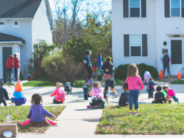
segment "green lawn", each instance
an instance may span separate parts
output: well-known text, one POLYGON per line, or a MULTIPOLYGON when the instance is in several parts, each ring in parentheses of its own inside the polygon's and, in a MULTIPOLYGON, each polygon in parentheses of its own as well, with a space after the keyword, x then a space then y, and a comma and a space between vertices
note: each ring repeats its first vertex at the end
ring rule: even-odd
POLYGON ((10 86, 14 86, 14 84, 6 83, 3 85, 10 86))
POLYGON ((180 79, 182 80, 176 80, 170 83, 173 84, 184 84, 184 79, 180 79))
MULTIPOLYGON (((22 126, 19 124, 29 119, 25 117, 28 113, 30 108, 30 106, 17 106, 5 107, 1 107, 0 105, 0 113, 1 111, 0 118, 0 124, 5 124, 6 122, 6 117, 9 113, 11 116, 11 118, 9 123, 17 123, 18 125, 18 131, 24 133, 28 132, 35 133, 44 133, 48 128, 48 126, 44 127, 32 127, 28 125, 26 126, 22 126)), ((45 109, 57 117, 58 117, 65 108, 65 106, 47 106, 43 108, 45 108, 45 109)), ((48 117, 49 119, 54 120, 54 119, 48 117)))
POLYGON ((45 75, 45 76, 37 78, 37 79, 29 81, 28 82, 23 84, 23 86, 36 87, 46 87, 55 86, 56 82, 52 82, 48 76, 49 75, 45 75))
POLYGON ((128 107, 106 106, 103 111, 103 115, 97 127, 96 133, 99 134, 128 134, 126 135, 132 134, 153 135, 177 134, 183 134, 184 132, 184 114, 183 112, 184 104, 153 104, 142 104, 144 105, 139 105, 139 115, 129 115, 129 109, 128 107))

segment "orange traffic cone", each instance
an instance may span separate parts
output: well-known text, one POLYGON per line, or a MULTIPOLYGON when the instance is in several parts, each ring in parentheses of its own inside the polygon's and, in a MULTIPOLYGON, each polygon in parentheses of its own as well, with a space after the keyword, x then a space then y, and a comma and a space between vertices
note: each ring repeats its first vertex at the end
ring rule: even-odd
POLYGON ((178 79, 181 79, 181 74, 179 70, 178 73, 178 79))

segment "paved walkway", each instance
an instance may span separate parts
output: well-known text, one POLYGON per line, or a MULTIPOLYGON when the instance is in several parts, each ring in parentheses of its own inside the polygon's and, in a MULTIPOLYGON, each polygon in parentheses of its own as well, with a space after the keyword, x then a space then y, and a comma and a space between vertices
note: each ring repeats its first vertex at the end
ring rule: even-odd
MULTIPOLYGON (((67 107, 57 119, 58 126, 52 127, 51 127, 43 134, 23 134, 19 133, 17 138, 62 138, 60 137, 67 138, 73 138, 77 137, 82 138, 110 138, 115 137, 120 138, 124 137, 131 138, 145 138, 149 137, 154 138, 165 137, 169 138, 172 136, 146 136, 124 135, 95 135, 95 131, 98 123, 102 115, 102 109, 86 109, 86 105, 87 106, 89 102, 88 101, 84 101, 82 88, 73 88, 73 93, 70 95, 66 95, 66 99, 65 104, 67 107)), ((52 100, 49 96, 55 88, 55 87, 38 88, 24 87, 24 88, 23 92, 27 99, 30 100, 33 93, 40 93, 43 97, 44 103, 42 104, 47 105, 52 105, 52 100)), ((147 99, 147 94, 143 93, 141 93, 139 98, 139 102, 142 103, 149 103, 154 99, 147 99)), ((10 95, 13 94, 14 88, 12 87, 7 87, 8 91, 10 95)), ((184 94, 177 94, 179 99, 184 99, 184 94)), ((116 88, 119 93, 119 96, 122 92, 122 90, 120 90, 120 87, 116 87, 116 88)), ((119 99, 115 99, 111 101, 113 103, 117 103, 119 99)))

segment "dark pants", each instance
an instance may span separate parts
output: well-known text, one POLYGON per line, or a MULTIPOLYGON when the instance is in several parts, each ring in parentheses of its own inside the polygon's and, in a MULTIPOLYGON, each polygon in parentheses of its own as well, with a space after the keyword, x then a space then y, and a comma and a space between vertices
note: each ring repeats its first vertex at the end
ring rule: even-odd
MULTIPOLYGON (((3 106, 7 106, 7 104, 5 100, 2 101, 2 103, 5 105, 3 106)), ((1 105, 1 101, 0 104, 1 105)))
POLYGON ((17 81, 17 68, 14 67, 15 75, 15 81, 17 81))
POLYGON ((90 67, 88 67, 87 72, 88 70, 88 74, 87 78, 90 79, 92 78, 92 68, 90 67))
POLYGON ((108 90, 109 85, 112 89, 113 87, 114 89, 115 85, 114 79, 110 79, 112 80, 106 80, 105 83, 105 90, 103 91, 107 92, 108 90))
POLYGON ((165 75, 165 70, 167 67, 167 71, 170 76, 170 72, 169 63, 165 63, 164 65, 163 63, 164 69, 164 73, 165 75))
POLYGON ((148 89, 148 98, 153 98, 153 90, 152 89, 148 89))
POLYGON ((52 101, 56 104, 59 104, 63 102, 61 100, 60 102, 55 99, 52 101))
POLYGON ((177 98, 174 96, 172 97, 175 102, 179 102, 178 99, 179 98, 177 98))
POLYGON ((138 102, 139 90, 135 90, 137 89, 133 90, 129 90, 129 96, 130 94, 129 101, 129 106, 130 110, 132 110, 133 104, 133 97, 135 101, 135 109, 138 109, 138 102))
POLYGON ((101 81, 102 79, 102 78, 99 74, 98 76, 98 81, 101 81))
POLYGON ((10 84, 11 82, 11 69, 9 67, 7 70, 7 75, 9 82, 10 84))

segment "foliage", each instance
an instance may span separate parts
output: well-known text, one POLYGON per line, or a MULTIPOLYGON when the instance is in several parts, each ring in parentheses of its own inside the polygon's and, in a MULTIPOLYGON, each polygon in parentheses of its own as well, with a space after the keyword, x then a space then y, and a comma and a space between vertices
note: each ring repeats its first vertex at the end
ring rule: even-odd
POLYGON ((77 87, 81 87, 85 85, 85 80, 75 80, 73 84, 73 85, 77 87))
MULTIPOLYGON (((31 106, 14 106, 2 107, 0 106, 1 115, 0 118, 0 124, 5 124, 6 122, 6 117, 9 113, 11 115, 11 119, 9 123, 17 123, 21 123, 27 120, 27 119, 26 115, 28 114, 30 107, 31 106)), ((18 124, 18 131, 23 133, 27 132, 38 133, 43 133, 49 128, 47 127, 35 127, 25 126, 21 126, 18 124)), ((45 109, 57 117, 58 117, 65 108, 65 106, 47 106, 43 108, 45 108, 45 109)), ((47 117, 51 120, 55 120, 52 118, 51 118, 47 117)))
POLYGON ((31 80, 33 81, 29 81, 23 84, 24 88, 25 86, 28 87, 48 87, 55 86, 55 83, 50 81, 37 81, 31 80))
POLYGON ((184 79, 180 79, 182 80, 175 80, 170 83, 172 84, 184 84, 184 79))
MULTIPOLYGON (((152 66, 147 65, 142 63, 143 64, 138 64, 137 66, 139 70, 139 74, 143 80, 144 78, 144 73, 145 71, 149 71, 151 75, 154 79, 158 77, 158 73, 157 69, 152 66)), ((127 64, 123 65, 119 65, 115 70, 115 77, 116 79, 125 80, 127 76, 127 69, 129 65, 130 64, 127 64)))
POLYGON ((50 77, 52 81, 56 82, 58 81, 63 83, 68 82, 69 82, 73 83, 75 80, 80 79, 84 76, 85 72, 85 67, 82 63, 78 64, 70 56, 66 54, 64 54, 64 56, 62 51, 56 51, 52 54, 54 55, 49 55, 44 57, 42 63, 42 68, 46 69, 47 72, 49 77, 50 77))
POLYGON ((184 132, 184 125, 183 114, 182 112, 184 104, 141 104, 143 105, 139 105, 139 112, 138 116, 134 115, 129 115, 130 110, 128 106, 124 107, 106 106, 104 110, 103 109, 103 114, 101 119, 97 127, 96 133, 99 134, 124 134, 129 135, 127 134, 142 135, 161 135, 172 134, 174 135, 179 134, 183 134, 184 132))
POLYGON ((3 85, 10 86, 14 86, 14 84, 10 83, 12 84, 8 83, 6 83, 3 85))

